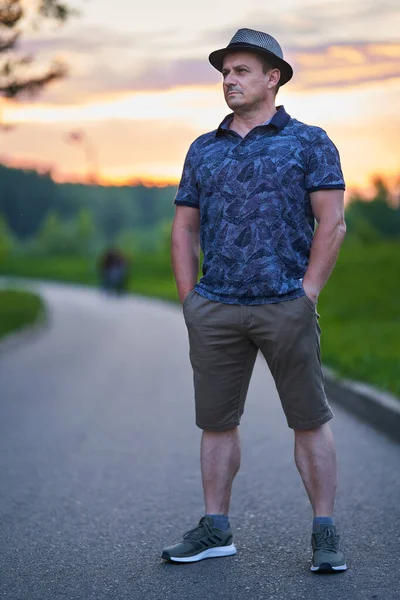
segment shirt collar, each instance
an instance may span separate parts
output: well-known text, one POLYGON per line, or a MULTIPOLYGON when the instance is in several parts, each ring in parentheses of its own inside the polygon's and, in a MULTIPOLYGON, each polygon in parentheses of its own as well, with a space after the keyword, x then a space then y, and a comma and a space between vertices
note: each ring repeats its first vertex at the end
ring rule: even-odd
MULTIPOLYGON (((273 127, 278 133, 289 123, 290 117, 282 105, 277 107, 277 111, 270 121, 267 122, 259 126, 262 127, 266 126, 273 127)), ((223 135, 225 131, 229 130, 229 126, 232 120, 233 120, 234 114, 230 112, 223 120, 219 126, 216 132, 216 136, 223 135)))

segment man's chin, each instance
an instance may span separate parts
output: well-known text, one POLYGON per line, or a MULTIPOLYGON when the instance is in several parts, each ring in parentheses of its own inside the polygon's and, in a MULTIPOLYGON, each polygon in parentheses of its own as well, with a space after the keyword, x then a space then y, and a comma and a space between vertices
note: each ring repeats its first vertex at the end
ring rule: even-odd
POLYGON ((226 97, 226 102, 228 106, 231 110, 234 110, 243 106, 244 102, 243 103, 243 98, 239 96, 229 96, 231 97, 226 97))

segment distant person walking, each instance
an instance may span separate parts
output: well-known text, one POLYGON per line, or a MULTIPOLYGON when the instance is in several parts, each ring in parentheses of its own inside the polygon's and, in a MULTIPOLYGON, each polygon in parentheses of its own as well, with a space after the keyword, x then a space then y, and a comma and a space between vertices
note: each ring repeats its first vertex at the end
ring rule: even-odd
POLYGON ((336 489, 336 460, 333 436, 328 422, 333 416, 325 394, 320 358, 320 331, 316 306, 318 295, 332 272, 345 232, 343 191, 345 187, 337 150, 323 129, 304 124, 288 115, 283 106, 274 106, 278 88, 292 79, 292 68, 284 59, 280 44, 267 33, 241 28, 225 48, 212 52, 208 60, 222 75, 225 100, 231 112, 215 130, 196 139, 188 151, 175 201, 176 209, 172 232, 172 264, 189 336, 191 362, 194 374, 196 423, 203 431, 201 445, 201 465, 206 513, 195 528, 185 534, 182 542, 164 550, 162 556, 166 561, 189 562, 236 553, 228 515, 232 484, 240 464, 239 425, 257 352, 261 350, 272 373, 289 426, 294 430, 295 461, 312 506, 314 517, 312 535, 312 571, 329 572, 346 570, 346 564, 332 516, 336 489), (200 245, 204 254, 203 275, 197 283, 200 245))
POLYGON ((120 294, 126 291, 128 279, 128 261, 121 251, 115 248, 109 248, 101 256, 99 260, 99 270, 102 289, 106 291, 120 294))

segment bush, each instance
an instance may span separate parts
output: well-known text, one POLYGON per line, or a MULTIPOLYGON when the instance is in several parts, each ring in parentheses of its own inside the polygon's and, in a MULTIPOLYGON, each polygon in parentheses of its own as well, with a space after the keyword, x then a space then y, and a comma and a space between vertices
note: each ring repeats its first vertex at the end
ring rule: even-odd
POLYGON ((31 248, 34 253, 43 256, 87 256, 93 251, 95 242, 95 231, 92 214, 86 209, 82 209, 78 214, 76 219, 65 222, 54 212, 48 214, 38 235, 31 243, 31 248))

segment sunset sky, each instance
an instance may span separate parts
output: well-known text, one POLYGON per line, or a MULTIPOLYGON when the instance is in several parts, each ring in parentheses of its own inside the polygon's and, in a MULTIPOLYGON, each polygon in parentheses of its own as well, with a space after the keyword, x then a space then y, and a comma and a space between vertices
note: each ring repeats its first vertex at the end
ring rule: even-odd
MULTIPOLYGON (((394 177, 400 174, 400 0, 319 0, 315 1, 283 0, 275 4, 260 0, 206 0, 196 3, 185 0, 132 0, 75 0, 71 5, 79 8, 82 13, 61 27, 45 27, 24 37, 20 50, 36 55, 39 65, 55 57, 63 57, 70 66, 70 76, 50 87, 35 100, 1 104, 2 121, 16 126, 9 132, 0 132, 0 161, 12 164, 44 165, 51 167, 57 179, 83 177, 89 170, 84 148, 91 151, 93 166, 104 181, 116 183, 135 178, 158 182, 179 180, 185 154, 190 144, 198 135, 215 128, 229 111, 223 100, 219 73, 207 62, 210 51, 226 46, 237 29, 247 27, 263 30, 277 38, 294 70, 294 79, 280 90, 277 100, 293 116, 304 122, 323 127, 339 148, 345 177, 349 187, 365 188, 373 174, 379 173, 394 177), (68 143, 67 136, 72 131, 83 131, 86 141, 79 144, 68 143)), ((26 6, 34 4, 34 0, 26 0, 26 6)))

